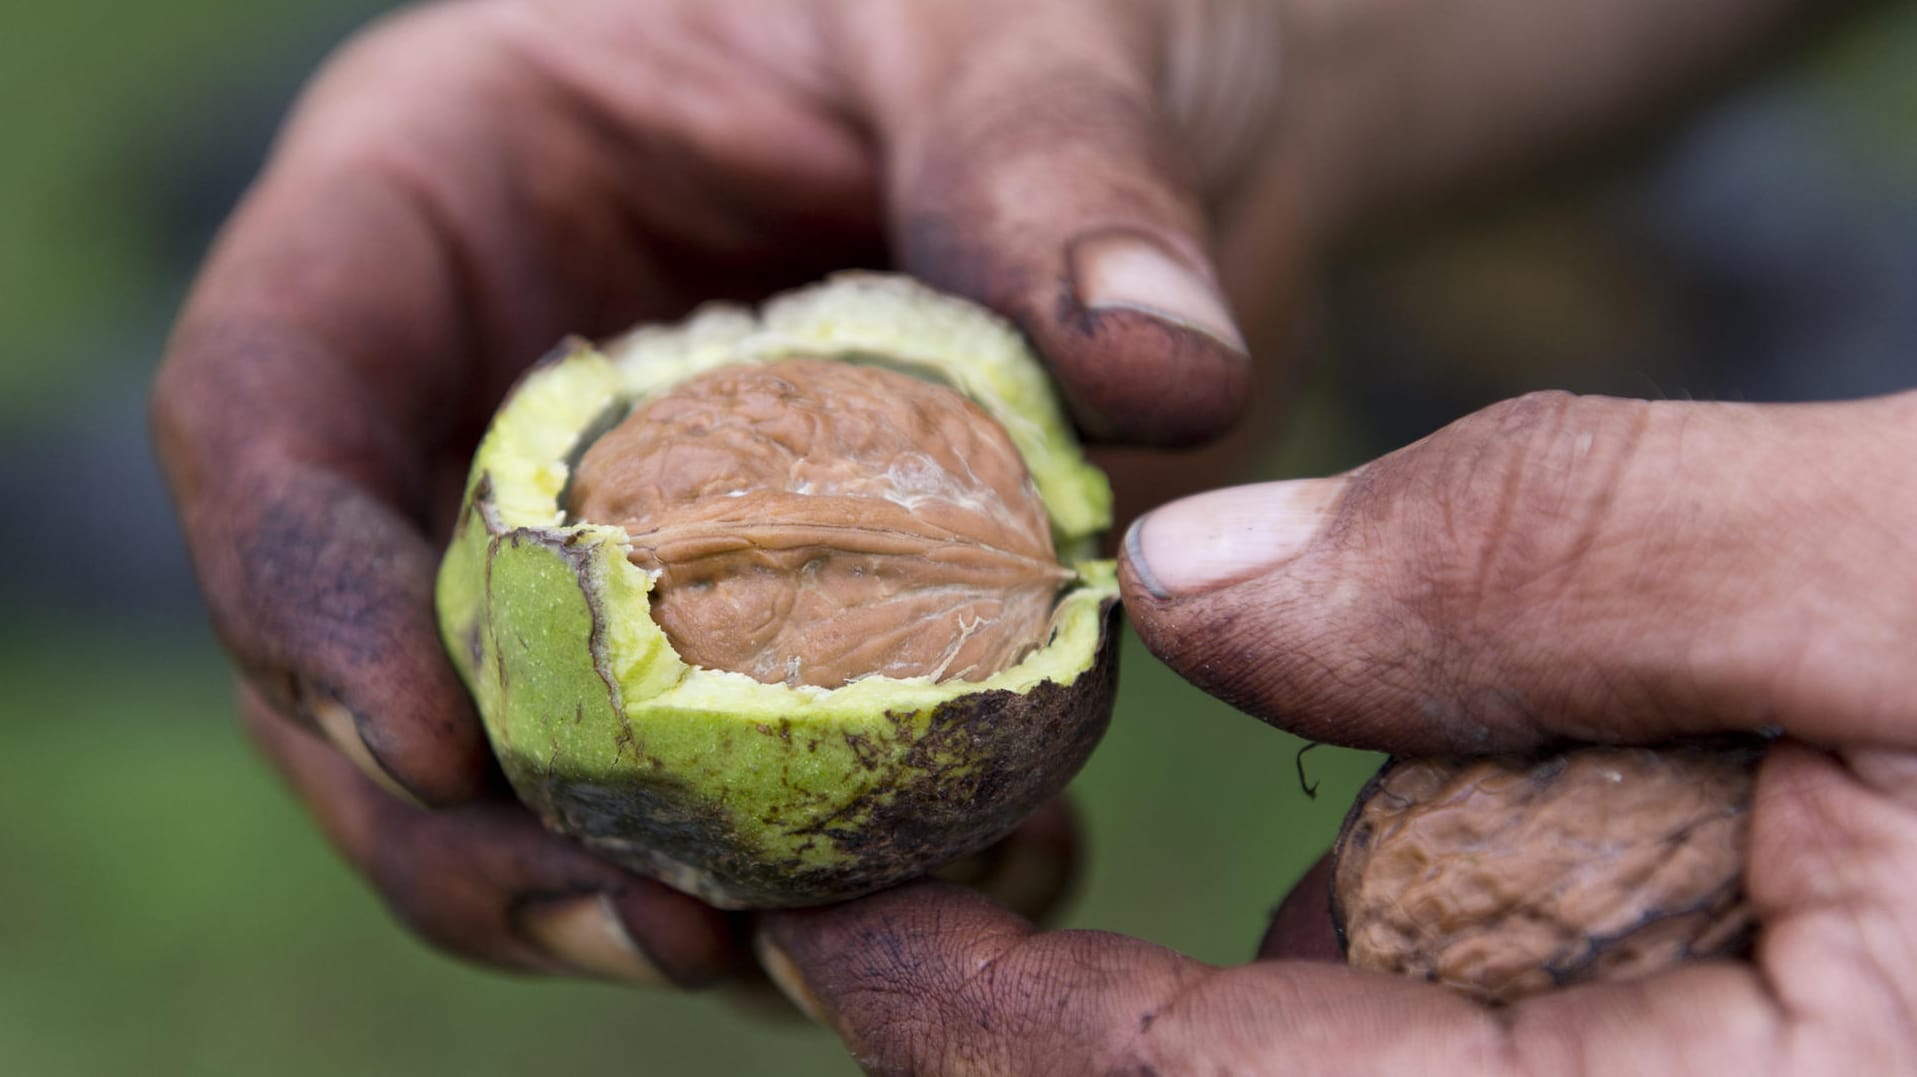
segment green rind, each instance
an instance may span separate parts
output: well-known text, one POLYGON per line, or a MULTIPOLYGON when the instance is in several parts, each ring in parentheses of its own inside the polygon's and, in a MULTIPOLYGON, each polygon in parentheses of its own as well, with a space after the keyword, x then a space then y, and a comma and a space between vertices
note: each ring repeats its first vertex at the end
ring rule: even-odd
POLYGON ((437 592, 449 651, 475 696, 502 765, 521 797, 554 827, 633 867, 725 907, 768 907, 833 901, 910 877, 990 844, 1066 783, 1095 745, 1110 711, 1113 677, 1109 621, 1118 590, 1111 562, 1079 562, 1080 583, 1061 600, 1050 642, 1018 665, 980 683, 867 678, 835 690, 762 684, 746 676, 690 666, 680 659, 646 611, 650 577, 630 563, 622 529, 567 521, 561 507, 570 462, 607 418, 694 373, 736 361, 770 361, 792 355, 883 362, 955 384, 1005 422, 1045 497, 1062 549, 1087 547, 1109 520, 1109 489, 1078 453, 1036 362, 1011 330, 974 308, 896 279, 857 274, 773 302, 762 321, 735 307, 708 308, 680 327, 637 331, 611 346, 612 359, 574 341, 522 379, 481 445, 437 592), (927 328, 911 336, 914 313, 927 328))

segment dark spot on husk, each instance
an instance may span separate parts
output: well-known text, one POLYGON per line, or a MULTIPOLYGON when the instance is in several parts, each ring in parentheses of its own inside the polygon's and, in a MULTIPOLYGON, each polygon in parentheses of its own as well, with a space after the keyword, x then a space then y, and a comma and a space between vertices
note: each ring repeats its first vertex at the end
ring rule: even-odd
POLYGON ((949 702, 933 713, 922 733, 912 738, 909 714, 891 715, 902 739, 911 738, 900 767, 912 776, 803 831, 823 834, 850 863, 865 865, 923 863, 928 868, 991 844, 1047 799, 1083 764, 1105 729, 1115 672, 1115 647, 1102 646, 1097 661, 1070 686, 1045 681, 1023 696, 1007 691, 978 692, 949 702))
MULTIPOLYGON (((983 848, 1007 833, 1065 784, 1089 755, 1107 725, 1116 678, 1115 607, 1110 607, 1098 657, 1070 686, 1047 681, 1023 696, 1007 691, 978 692, 948 703, 929 716, 923 733, 913 737, 911 712, 889 715, 901 738, 909 740, 902 759, 893 762, 881 745, 857 733, 846 736, 868 772, 898 766, 901 780, 883 780, 794 834, 828 844, 835 855, 824 865, 771 854, 746 842, 724 804, 657 767, 637 767, 617 780, 559 772, 513 775, 523 797, 559 828, 627 867, 686 885, 687 868, 698 896, 726 907, 787 907, 841 900, 901 881, 983 848)), ((790 736, 790 721, 760 726, 765 735, 790 736)))
POLYGON ((471 669, 476 671, 483 662, 484 654, 483 641, 484 637, 482 624, 480 618, 475 618, 465 634, 465 641, 471 669))

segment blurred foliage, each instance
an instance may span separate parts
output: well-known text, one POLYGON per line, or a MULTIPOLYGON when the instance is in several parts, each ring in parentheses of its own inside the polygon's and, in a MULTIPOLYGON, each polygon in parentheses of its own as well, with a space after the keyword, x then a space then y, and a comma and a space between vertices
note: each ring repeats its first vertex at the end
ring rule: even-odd
POLYGON ((1803 66, 1801 91, 1817 100, 1831 119, 1844 127, 1851 149, 1893 173, 1888 180, 1907 191, 1917 187, 1917 88, 1917 4, 1880 2, 1869 12, 1844 24, 1824 39, 1803 66))
POLYGON ((320 6, 285 1, 179 0, 164 4, 126 4, 110 0, 65 0, 61 3, 9 4, 0 38, 0 125, 7 143, 0 173, 0 423, 49 397, 69 398, 112 366, 123 370, 152 361, 152 354, 128 354, 127 323, 163 326, 184 285, 182 253, 169 247, 180 224, 167 210, 195 150, 222 151, 248 169, 262 142, 260 130, 284 105, 299 77, 346 27, 387 5, 370 0, 340 0, 320 6))

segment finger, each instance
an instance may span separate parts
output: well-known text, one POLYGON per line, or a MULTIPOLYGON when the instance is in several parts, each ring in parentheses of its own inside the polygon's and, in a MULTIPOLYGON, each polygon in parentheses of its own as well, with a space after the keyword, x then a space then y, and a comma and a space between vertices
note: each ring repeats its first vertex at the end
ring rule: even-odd
POLYGON ((1733 1073, 1773 1061, 1771 1042, 1782 1024, 1754 974, 1735 966, 1696 967, 1649 983, 1577 989, 1492 1012, 1436 986, 1319 962, 1268 961, 1222 970, 1139 940, 1090 931, 1037 932, 1025 921, 964 889, 927 882, 836 907, 769 916, 757 941, 762 962, 798 1003, 842 1035, 858 1064, 875 1073, 1039 1074, 1061 1072, 1456 1072, 1461 1073, 1668 1072, 1704 1062, 1733 1073))
MULTIPOLYGON (((1061 796, 1044 805, 1007 837, 986 850, 941 869, 933 877, 977 891, 1019 917, 1040 922, 1057 913, 1077 881, 1079 823, 1068 799, 1061 796)), ((723 997, 745 1012, 758 1017, 781 1018, 815 1017, 765 976, 753 976, 727 984, 722 990, 723 997)))
POLYGON ((432 813, 393 797, 322 742, 275 714, 258 694, 241 689, 243 723, 345 858, 366 876, 397 916, 426 940, 454 955, 512 970, 588 976, 639 984, 700 985, 740 969, 743 952, 726 915, 654 881, 629 875, 542 829, 529 813, 509 802, 485 802, 432 813))
POLYGON ((1690 733, 1781 728, 1816 743, 1910 744, 1914 739, 1908 642, 1917 632, 1917 576, 1909 572, 1917 520, 1917 393, 1843 405, 1769 406, 1645 402, 1540 394, 1497 405, 1342 477, 1219 490, 1153 511, 1129 534, 1122 573, 1128 612, 1147 645, 1203 688, 1308 738, 1409 753, 1511 749, 1555 739, 1650 742, 1690 733))
POLYGON ((427 532, 510 372, 569 330, 591 330, 582 313, 607 304, 575 274, 598 275, 597 288, 629 283, 637 270, 599 220, 588 227, 585 208, 611 201, 576 117, 537 115, 552 99, 483 20, 439 7, 399 18, 346 51, 306 96, 265 173, 223 234, 182 316, 154 391, 154 431, 217 632, 259 689, 327 735, 375 778, 426 803, 451 803, 477 796, 493 779, 489 752, 437 633, 430 592, 439 552, 427 532), (545 176, 568 176, 565 198, 545 176), (524 161, 548 170, 529 178, 524 161))
POLYGON ((218 496, 201 496, 185 513, 194 538, 196 567, 218 632, 250 680, 288 713, 323 735, 383 788, 417 802, 448 805, 478 797, 496 780, 491 754, 459 678, 448 663, 437 627, 431 591, 439 555, 414 521, 333 473, 284 461, 250 460, 221 477, 218 496))
POLYGON ((1274 913, 1257 950, 1257 958, 1343 963, 1345 959, 1335 931, 1331 908, 1332 857, 1327 855, 1313 864, 1294 886, 1274 913))
POLYGON ((490 781, 488 753, 463 691, 439 644, 430 596, 437 554, 425 531, 437 479, 430 466, 440 448, 468 435, 459 417, 480 407, 465 396, 488 391, 474 369, 469 266, 441 196, 413 170, 420 131, 436 121, 448 173, 476 164, 472 120, 451 118, 439 93, 395 93, 396 49, 409 45, 479 104, 500 92, 496 76, 481 80, 425 19, 415 18, 348 51, 308 95, 267 171, 222 235, 175 331, 153 396, 155 434, 215 628, 258 689, 329 737, 375 778, 424 802, 447 803, 473 797, 490 781))
POLYGON ((1080 831, 1078 819, 1068 799, 1062 796, 1046 803, 1008 836, 987 849, 936 872, 938 878, 972 887, 1022 917, 1041 922, 1053 915, 1068 898, 1078 878, 1080 831))
POLYGON ((1155 81, 1164 30, 1140 9, 1074 4, 865 7, 844 31, 855 94, 875 117, 889 157, 888 182, 897 252, 906 270, 946 289, 972 296, 1012 318, 1050 362, 1084 429, 1099 438, 1170 445, 1214 438, 1232 423, 1248 399, 1250 371, 1243 339, 1215 278, 1208 230, 1191 163, 1176 144, 1155 81))

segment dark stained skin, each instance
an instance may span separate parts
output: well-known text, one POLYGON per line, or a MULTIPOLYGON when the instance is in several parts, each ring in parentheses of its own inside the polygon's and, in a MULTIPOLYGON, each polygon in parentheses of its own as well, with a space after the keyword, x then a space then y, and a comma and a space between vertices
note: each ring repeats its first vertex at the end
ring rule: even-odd
MULTIPOLYGON (((1209 1072, 1662 1073, 1895 1073, 1917 1064, 1917 753, 1917 666, 1909 658, 1917 627, 1917 393, 1850 405, 1658 405, 1556 396, 1497 407, 1347 476, 1301 551, 1192 588, 1149 588, 1139 570, 1159 517, 1146 517, 1120 566, 1129 618, 1161 657, 1258 716, 1311 734, 1414 751, 1516 751, 1564 738, 1651 743, 1678 733, 1765 728, 1781 733, 1757 770, 1744 885, 1759 927, 1750 961, 1697 964, 1641 981, 1552 991, 1493 1011, 1431 984, 1332 965, 1327 899, 1322 867, 1284 902, 1253 963, 1221 969, 1144 942, 1091 931, 1044 932, 974 895, 925 883, 835 908, 774 916, 764 929, 862 1065, 883 1073, 1209 1072), (1588 462, 1570 469, 1553 448, 1582 445, 1588 462), (1463 649, 1405 647, 1404 640, 1470 641, 1463 649), (1348 617, 1395 629, 1347 630, 1348 617)), ((1270 486, 1244 488, 1232 516, 1276 495, 1270 486)))
MULTIPOLYGON (((1280 402, 1231 345, 1239 330, 1261 356, 1296 333, 1316 252, 1375 216, 1498 177, 1746 65, 1812 4, 1492 0, 920 4, 473 0, 405 11, 365 33, 319 75, 215 248, 179 322, 155 391, 153 427, 215 623, 242 674, 247 726, 347 858, 422 937, 455 953, 506 968, 704 982, 749 973, 746 926, 548 836, 508 797, 432 623, 430 584, 475 438, 517 372, 568 332, 599 336, 715 298, 753 299, 842 267, 893 265, 1006 312, 1046 355, 1088 433, 1129 446, 1193 443, 1251 413, 1241 438, 1262 434, 1280 402), (1088 301, 1088 253, 1139 238, 1170 266, 1169 313, 1088 301), (584 898, 638 955, 622 966, 597 934, 552 930, 551 903, 584 898)), ((1328 499, 1332 521, 1292 558, 1191 587, 1144 587, 1135 556, 1124 567, 1132 620, 1174 667, 1258 716, 1314 737, 1405 752, 1516 750, 1557 738, 1628 741, 1763 725, 1783 732, 1757 778, 1748 889, 1762 928, 1753 961, 1538 997, 1494 1013, 1434 987, 1329 965, 1321 873, 1284 904, 1254 962, 1227 970, 1106 933, 1047 933, 973 889, 934 881, 756 924, 759 956, 877 1072, 1907 1072, 1917 1068, 1917 791, 1917 622, 1917 400, 1768 409, 1537 397, 1490 410, 1356 473, 1328 499)), ((1235 444, 1198 458, 1122 457, 1120 516, 1218 481, 1235 444)), ((996 859, 1062 881, 1060 821, 996 859)), ((1172 557, 1149 566, 1157 582, 1191 576, 1172 557)))

